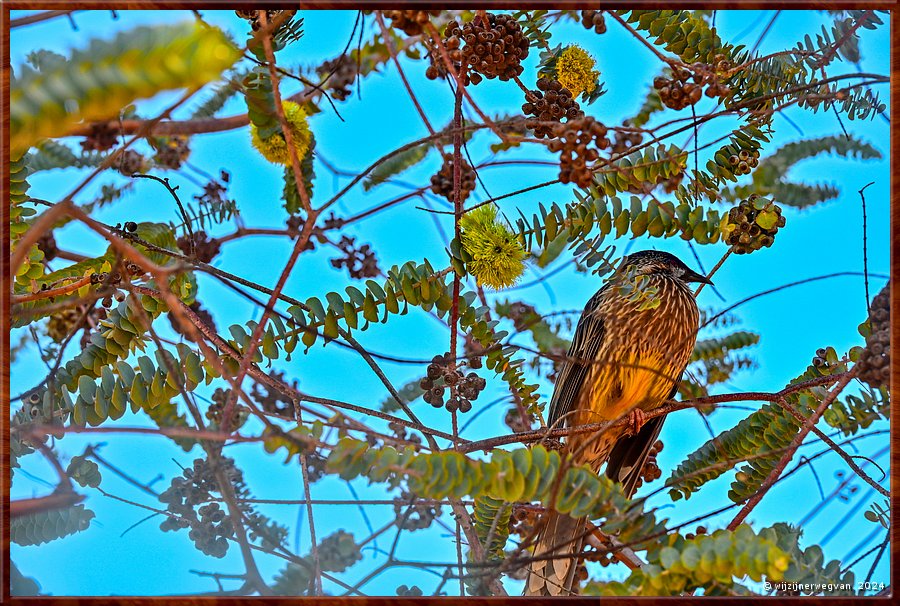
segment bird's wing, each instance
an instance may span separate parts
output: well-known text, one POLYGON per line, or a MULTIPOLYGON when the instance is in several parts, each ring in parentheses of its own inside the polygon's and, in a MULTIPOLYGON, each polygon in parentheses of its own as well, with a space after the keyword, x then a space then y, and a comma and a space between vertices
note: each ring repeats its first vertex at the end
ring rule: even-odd
MULTIPOLYGON (((599 305, 603 292, 608 286, 604 285, 589 301, 579 321, 565 361, 559 371, 550 405, 547 422, 551 427, 568 413, 572 411, 590 366, 590 361, 594 360, 604 337, 604 322, 599 305)), ((567 426, 570 421, 567 417, 562 424, 567 426)))

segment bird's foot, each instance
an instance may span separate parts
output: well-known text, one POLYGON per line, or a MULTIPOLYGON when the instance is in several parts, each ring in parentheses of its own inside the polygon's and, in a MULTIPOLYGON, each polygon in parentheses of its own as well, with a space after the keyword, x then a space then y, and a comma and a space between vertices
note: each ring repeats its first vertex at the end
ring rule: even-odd
POLYGON ((643 410, 639 408, 634 408, 628 415, 628 427, 631 431, 631 435, 637 435, 640 430, 646 422, 647 420, 646 416, 643 410))

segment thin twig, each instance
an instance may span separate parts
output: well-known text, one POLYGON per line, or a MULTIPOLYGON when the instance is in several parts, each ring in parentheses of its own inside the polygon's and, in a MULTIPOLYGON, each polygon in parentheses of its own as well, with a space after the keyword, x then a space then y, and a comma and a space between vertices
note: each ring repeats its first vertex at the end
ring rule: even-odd
POLYGON ((875 183, 871 182, 861 188, 858 192, 861 198, 862 218, 862 239, 863 261, 863 271, 865 287, 866 306, 867 312, 871 310, 871 302, 869 290, 869 282, 867 246, 867 223, 866 200, 864 194, 864 190, 875 183))

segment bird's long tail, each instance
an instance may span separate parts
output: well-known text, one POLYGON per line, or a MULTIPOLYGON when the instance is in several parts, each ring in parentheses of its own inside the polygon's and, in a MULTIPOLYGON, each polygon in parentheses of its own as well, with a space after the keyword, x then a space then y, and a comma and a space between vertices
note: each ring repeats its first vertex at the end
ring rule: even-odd
POLYGON ((576 554, 580 553, 584 540, 586 517, 576 519, 550 510, 548 522, 538 536, 534 553, 535 558, 556 556, 551 558, 536 560, 530 564, 524 595, 529 596, 567 596, 577 593, 575 578, 579 563, 576 554))

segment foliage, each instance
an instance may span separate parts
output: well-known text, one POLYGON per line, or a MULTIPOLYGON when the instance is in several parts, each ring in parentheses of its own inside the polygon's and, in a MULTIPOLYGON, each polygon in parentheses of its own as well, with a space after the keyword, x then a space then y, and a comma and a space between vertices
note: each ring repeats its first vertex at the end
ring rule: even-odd
POLYGON ((368 191, 382 183, 423 161, 428 155, 432 147, 427 144, 421 144, 399 153, 393 156, 375 168, 363 182, 363 189, 368 191))
POLYGON ((704 595, 748 595, 750 590, 736 583, 733 579, 747 577, 758 582, 764 578, 771 582, 781 581, 792 562, 789 556, 777 543, 763 532, 756 533, 745 523, 733 531, 719 530, 710 535, 687 539, 678 534, 668 535, 666 544, 659 550, 651 551, 646 566, 636 569, 622 582, 591 583, 584 590, 585 595, 607 595, 674 596, 690 594, 702 588, 704 595))
MULTIPOLYGON (((733 502, 740 502, 753 494, 783 456, 784 452, 800 429, 801 422, 787 411, 786 406, 776 403, 766 403, 758 411, 753 413, 733 428, 722 433, 707 442, 680 464, 666 481, 672 499, 690 498, 700 487, 732 469, 737 463, 746 462, 737 472, 728 495, 733 502)), ((813 387, 784 396, 785 401, 803 417, 808 417, 827 392, 825 387, 813 387)), ((846 371, 846 363, 839 361, 833 348, 828 347, 824 358, 828 363, 821 366, 810 365, 805 372, 792 381, 792 385, 814 378, 846 371)))
MULTIPOLYGON (((324 538, 318 547, 319 561, 319 569, 324 572, 342 572, 362 558, 359 547, 355 543, 352 535, 344 531, 340 530, 324 538)), ((310 554, 303 558, 291 562, 275 577, 272 589, 275 595, 291 596, 314 595, 311 591, 311 587, 314 580, 313 571, 315 567, 315 561, 310 554)))
POLYGON ((812 545, 803 550, 798 546, 803 531, 786 523, 779 522, 771 527, 763 529, 759 534, 775 542, 788 556, 790 564, 783 577, 784 582, 805 585, 811 589, 801 589, 801 593, 811 594, 822 593, 822 586, 842 586, 827 595, 853 595, 854 581, 855 576, 852 572, 844 570, 838 560, 832 560, 826 565, 822 549, 817 545, 812 545))
POLYGON ((95 516, 94 512, 81 505, 75 505, 64 509, 55 509, 33 514, 14 517, 10 521, 10 540, 18 545, 25 546, 40 545, 87 529, 95 516))
POLYGON ((620 192, 643 192, 647 184, 657 184, 676 178, 684 172, 687 161, 687 154, 673 145, 660 145, 656 147, 650 146, 613 161, 595 176, 596 188, 610 197, 620 192))
POLYGON ((516 11, 513 15, 520 25, 528 40, 533 44, 546 48, 552 35, 547 18, 548 10, 533 10, 531 11, 516 11))
POLYGON ((573 466, 556 451, 548 451, 541 445, 511 450, 493 450, 488 460, 476 460, 457 452, 415 453, 411 448, 400 451, 388 446, 371 450, 364 441, 342 438, 327 458, 326 469, 346 480, 364 476, 372 482, 385 482, 394 488, 404 482, 410 491, 420 497, 437 499, 485 496, 508 503, 538 501, 544 506, 573 517, 585 516, 593 520, 601 520, 604 531, 617 534, 623 543, 634 539, 639 546, 646 545, 647 538, 663 527, 651 511, 645 511, 639 501, 632 501, 625 496, 621 486, 604 476, 597 476, 585 466, 573 466), (565 492, 558 490, 557 486, 566 486, 565 492))
POLYGON ((101 476, 98 465, 93 461, 87 459, 85 455, 81 455, 72 458, 66 470, 67 475, 80 485, 84 487, 92 487, 96 488, 101 483, 101 476))
MULTIPOLYGON (((296 215, 302 210, 302 199, 298 190, 296 178, 291 166, 285 167, 283 177, 284 181, 284 185, 282 193, 285 208, 289 214, 296 215)), ((314 153, 316 142, 314 134, 310 133, 309 145, 308 152, 300 159, 300 165, 304 188, 308 197, 312 200, 314 191, 314 171, 313 167, 314 153)))
MULTIPOLYGON (((28 217, 34 216, 37 212, 32 208, 23 205, 30 199, 27 192, 30 187, 27 179, 31 172, 28 167, 29 155, 24 155, 10 162, 9 198, 10 218, 10 253, 15 250, 17 241, 24 235, 28 228, 28 217)), ((25 260, 20 267, 15 268, 15 280, 18 285, 29 284, 31 280, 39 278, 44 274, 44 267, 42 262, 44 255, 40 248, 35 244, 30 247, 25 260)))
POLYGON ((618 238, 630 233, 634 237, 670 237, 678 235, 685 240, 693 240, 699 243, 714 243, 719 240, 721 224, 726 218, 718 210, 669 202, 661 203, 653 198, 645 203, 636 196, 631 196, 628 207, 616 196, 608 197, 592 189, 590 198, 576 193, 578 201, 567 204, 564 208, 555 202, 548 210, 541 203, 539 212, 530 219, 523 217, 515 222, 519 240, 527 250, 542 246, 561 238, 568 242, 568 247, 579 261, 588 267, 600 264, 592 273, 602 275, 611 271, 612 265, 605 258, 613 256, 611 247, 601 248, 607 235, 618 238))
POLYGON ((239 93, 243 91, 243 86, 242 81, 247 75, 246 71, 237 71, 221 81, 215 86, 211 95, 194 109, 191 116, 193 119, 204 118, 210 118, 216 115, 229 100, 239 93))
POLYGON ((823 418, 828 425, 841 430, 844 436, 856 435, 860 430, 868 428, 875 421, 889 418, 890 410, 890 394, 886 388, 881 387, 871 392, 863 391, 858 395, 848 394, 843 402, 838 398, 823 412, 823 418))
POLYGON ((661 46, 667 51, 677 55, 683 62, 690 63, 698 61, 709 63, 714 55, 730 49, 730 45, 723 42, 714 29, 703 19, 693 14, 693 11, 649 10, 619 10, 618 13, 626 17, 626 21, 632 24, 638 29, 655 37, 654 44, 661 46))
POLYGON ((40 596, 40 587, 35 580, 22 574, 14 562, 10 562, 10 595, 19 597, 26 596, 40 596))
POLYGON ((760 160, 759 165, 753 173, 752 183, 732 187, 720 193, 724 199, 733 201, 745 198, 752 193, 772 197, 781 203, 802 208, 814 205, 837 197, 839 193, 836 187, 824 183, 811 185, 787 181, 788 171, 799 162, 827 153, 831 153, 847 158, 866 159, 881 158, 881 153, 871 145, 852 137, 836 136, 825 136, 817 138, 791 142, 781 147, 770 155, 760 160))
POLYGON ((21 152, 43 139, 63 135, 78 122, 115 118, 122 107, 137 99, 151 96, 163 90, 197 87, 215 78, 238 58, 238 52, 217 29, 191 24, 176 26, 141 27, 119 35, 111 42, 94 40, 87 49, 76 51, 64 62, 54 61, 39 71, 24 67, 11 82, 10 113, 10 143, 12 150, 21 152))
POLYGON ((48 138, 37 145, 37 151, 28 155, 28 165, 31 172, 35 172, 52 169, 72 167, 76 168, 95 167, 105 160, 105 156, 97 152, 82 153, 78 156, 68 146, 48 138))

